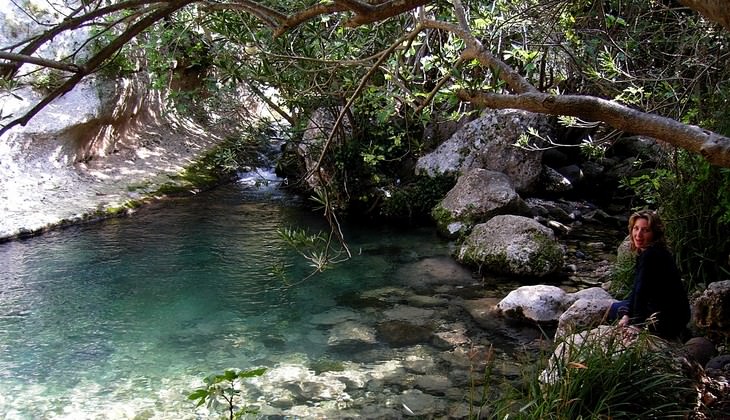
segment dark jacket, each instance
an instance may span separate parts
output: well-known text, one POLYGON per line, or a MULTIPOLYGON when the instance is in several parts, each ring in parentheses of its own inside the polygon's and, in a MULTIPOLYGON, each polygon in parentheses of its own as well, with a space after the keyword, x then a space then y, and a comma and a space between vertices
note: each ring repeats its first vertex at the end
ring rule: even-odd
POLYGON ((687 293, 681 281, 680 275, 672 255, 664 246, 652 245, 640 253, 637 258, 633 289, 629 299, 628 313, 632 324, 644 324, 654 313, 657 322, 649 327, 653 333, 666 338, 673 338, 679 336, 685 328, 690 318, 690 308, 687 293))

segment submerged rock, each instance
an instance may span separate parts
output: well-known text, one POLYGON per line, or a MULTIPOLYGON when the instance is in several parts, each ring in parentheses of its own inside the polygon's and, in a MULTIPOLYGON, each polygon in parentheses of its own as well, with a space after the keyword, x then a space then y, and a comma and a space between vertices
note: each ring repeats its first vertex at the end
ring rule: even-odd
POLYGON ((393 347, 401 347, 413 345, 430 341, 432 330, 426 326, 418 325, 406 321, 398 320, 392 320, 377 324, 378 339, 393 347))
MULTIPOLYGON (((447 256, 435 257, 425 258, 419 261, 405 265, 398 269, 395 275, 397 279, 418 292, 427 293, 432 293, 435 288, 441 286, 467 286, 476 282, 472 275, 472 271, 455 261, 454 259, 447 256)), ((405 292, 400 296, 406 296, 405 292)))
POLYGON ((331 329, 327 344, 332 347, 344 348, 351 347, 359 347, 365 345, 373 345, 377 342, 374 328, 370 326, 354 321, 346 321, 335 325, 331 329))

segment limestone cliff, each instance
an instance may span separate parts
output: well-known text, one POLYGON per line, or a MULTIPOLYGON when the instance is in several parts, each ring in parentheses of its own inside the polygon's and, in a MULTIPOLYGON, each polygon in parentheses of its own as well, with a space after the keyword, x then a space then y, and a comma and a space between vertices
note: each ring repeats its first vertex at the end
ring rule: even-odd
MULTIPOLYGON (((83 220, 90 214, 140 198, 160 185, 222 140, 222 136, 165 106, 164 92, 152 90, 149 77, 143 70, 127 77, 111 80, 100 77, 91 77, 48 105, 25 126, 16 126, 0 137, 0 240, 23 234, 36 232, 61 223, 83 220)), ((0 123, 19 117, 42 98, 48 74, 25 65, 21 69, 20 85, 4 85, 0 92, 0 123)), ((39 16, 45 16, 42 7, 48 6, 48 15, 54 14, 53 9, 41 0, 34 4, 35 10, 42 10, 31 20, 10 0, 0 0, 0 49, 38 32, 39 16)), ((50 57, 62 56, 78 45, 85 33, 75 33, 70 38, 55 39, 52 45, 45 46, 44 54, 50 57)), ((249 104, 248 109, 257 109, 249 104)))

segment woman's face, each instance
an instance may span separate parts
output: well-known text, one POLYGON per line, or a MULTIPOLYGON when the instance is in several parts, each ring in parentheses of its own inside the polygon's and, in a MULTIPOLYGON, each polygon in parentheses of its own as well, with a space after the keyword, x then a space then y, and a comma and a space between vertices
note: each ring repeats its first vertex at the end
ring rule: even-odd
POLYGON ((634 247, 639 250, 643 250, 649 246, 653 241, 653 232, 646 218, 637 218, 634 223, 632 228, 631 237, 634 247))

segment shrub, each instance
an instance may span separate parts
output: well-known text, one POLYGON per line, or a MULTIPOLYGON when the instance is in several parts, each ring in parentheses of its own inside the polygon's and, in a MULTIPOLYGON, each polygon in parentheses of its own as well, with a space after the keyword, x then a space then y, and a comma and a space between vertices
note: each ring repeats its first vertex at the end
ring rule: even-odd
POLYGON ((551 364, 546 354, 541 357, 539 363, 527 366, 530 370, 525 373, 525 384, 510 391, 488 406, 486 401, 482 409, 488 412, 488 417, 497 419, 616 419, 684 417, 691 412, 693 393, 690 382, 682 373, 680 363, 667 352, 661 350, 654 337, 642 331, 633 345, 625 345, 621 334, 601 335, 601 339, 590 339, 568 347, 571 358, 567 361, 553 360, 551 364), (543 371, 546 366, 551 369, 543 371))

